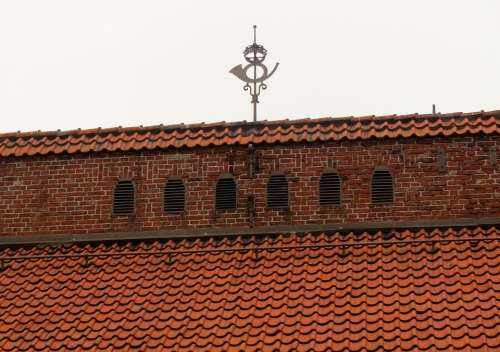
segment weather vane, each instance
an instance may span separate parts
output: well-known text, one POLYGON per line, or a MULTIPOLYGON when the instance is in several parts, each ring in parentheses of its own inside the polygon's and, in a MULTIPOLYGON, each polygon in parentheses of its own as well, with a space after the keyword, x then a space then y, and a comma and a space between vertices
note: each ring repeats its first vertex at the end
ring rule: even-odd
POLYGON ((256 43, 256 25, 253 26, 254 32, 254 41, 252 45, 247 46, 243 52, 245 59, 248 63, 245 67, 238 65, 232 68, 229 72, 233 74, 247 84, 244 85, 244 90, 248 90, 252 98, 253 110, 253 122, 257 121, 257 105, 259 102, 258 98, 262 90, 266 89, 267 85, 263 82, 272 76, 278 67, 279 63, 276 63, 271 72, 269 72, 267 67, 263 63, 267 55, 267 51, 263 46, 256 43), (248 70, 253 69, 253 75, 249 77, 248 70))

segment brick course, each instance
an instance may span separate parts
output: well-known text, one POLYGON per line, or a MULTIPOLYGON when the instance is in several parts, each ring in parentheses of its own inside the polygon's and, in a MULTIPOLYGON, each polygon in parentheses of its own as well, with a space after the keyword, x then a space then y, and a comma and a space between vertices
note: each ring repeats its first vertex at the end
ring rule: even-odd
POLYGON ((218 226, 257 226, 295 224, 321 224, 359 221, 408 220, 489 216, 500 216, 500 173, 497 159, 500 143, 497 136, 474 135, 465 137, 384 139, 358 141, 295 143, 256 146, 258 168, 253 178, 249 174, 249 150, 247 146, 233 146, 118 152, 102 152, 7 158, 0 158, 0 234, 64 234, 196 228, 218 226), (394 174, 395 200, 393 205, 371 205, 370 200, 370 184, 372 171, 378 166, 386 166, 394 174), (133 216, 112 216, 112 191, 118 179, 133 179, 137 187, 136 212, 133 216), (272 172, 283 172, 288 176, 290 208, 286 210, 266 209, 266 183, 272 172), (182 214, 166 214, 163 210, 163 189, 168 176, 182 176, 186 186, 186 212, 182 214), (342 180, 341 206, 319 207, 319 177, 325 169, 335 169, 342 180), (228 173, 234 174, 238 189, 237 210, 215 211, 215 184, 219 176, 228 173), (253 225, 250 220, 246 197, 255 194, 255 215, 253 225))

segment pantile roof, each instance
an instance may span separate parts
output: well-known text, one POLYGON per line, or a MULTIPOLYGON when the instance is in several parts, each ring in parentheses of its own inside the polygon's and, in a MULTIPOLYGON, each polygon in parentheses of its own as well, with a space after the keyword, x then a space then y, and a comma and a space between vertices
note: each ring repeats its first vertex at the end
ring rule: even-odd
POLYGON ((286 234, 279 236, 152 242, 101 244, 81 246, 73 244, 39 248, 7 248, 0 252, 4 264, 0 276, 0 351, 126 350, 149 351, 423 351, 500 351, 500 230, 493 228, 471 228, 411 230, 388 233, 286 234), (132 251, 129 255, 107 256, 132 251), (38 258, 39 254, 59 257, 38 258))
POLYGON ((424 115, 400 115, 313 119, 247 122, 201 124, 141 127, 98 129, 67 131, 12 133, 0 134, 0 157, 70 153, 84 153, 100 151, 121 151, 163 148, 184 148, 210 146, 298 142, 356 140, 376 138, 398 138, 448 136, 471 134, 500 134, 500 111, 440 114, 424 115))

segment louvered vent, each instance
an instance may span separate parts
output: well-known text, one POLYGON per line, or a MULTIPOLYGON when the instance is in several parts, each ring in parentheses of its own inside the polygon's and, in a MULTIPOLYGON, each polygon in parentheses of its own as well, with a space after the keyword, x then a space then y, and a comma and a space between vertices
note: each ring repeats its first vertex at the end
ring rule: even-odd
POLYGON ((393 203, 393 181, 392 176, 390 172, 386 170, 376 170, 372 177, 372 192, 371 190, 372 198, 372 203, 393 203))
POLYGON ((272 175, 269 179, 267 187, 267 206, 271 208, 288 208, 288 183, 285 175, 278 174, 276 175, 272 175))
POLYGON ((236 209, 236 183, 232 177, 224 177, 219 179, 216 185, 216 210, 231 209, 236 209))
POLYGON ((113 213, 117 215, 126 215, 134 213, 135 197, 135 190, 134 185, 132 181, 119 181, 116 185, 114 190, 113 199, 113 213))
POLYGON ((319 184, 320 192, 320 205, 325 206, 339 206, 341 201, 341 190, 340 177, 334 172, 324 172, 320 178, 320 186, 319 184))
POLYGON ((165 212, 170 213, 176 213, 183 212, 185 207, 185 187, 183 181, 180 179, 169 179, 165 185, 164 194, 164 208, 165 212))

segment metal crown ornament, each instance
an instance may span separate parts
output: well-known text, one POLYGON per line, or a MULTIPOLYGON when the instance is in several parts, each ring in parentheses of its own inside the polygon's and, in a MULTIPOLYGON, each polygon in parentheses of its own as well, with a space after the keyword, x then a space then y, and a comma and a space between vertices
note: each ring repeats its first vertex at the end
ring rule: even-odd
POLYGON ((258 98, 262 90, 266 89, 267 85, 263 82, 273 75, 278 67, 279 63, 276 63, 273 69, 269 72, 268 68, 263 63, 267 55, 267 51, 263 46, 256 43, 256 25, 253 26, 254 32, 254 43, 246 47, 243 53, 247 63, 244 67, 240 64, 232 68, 229 72, 233 74, 241 80, 246 83, 243 88, 244 90, 248 90, 252 98, 253 110, 253 122, 257 121, 257 105, 259 102, 258 98))

